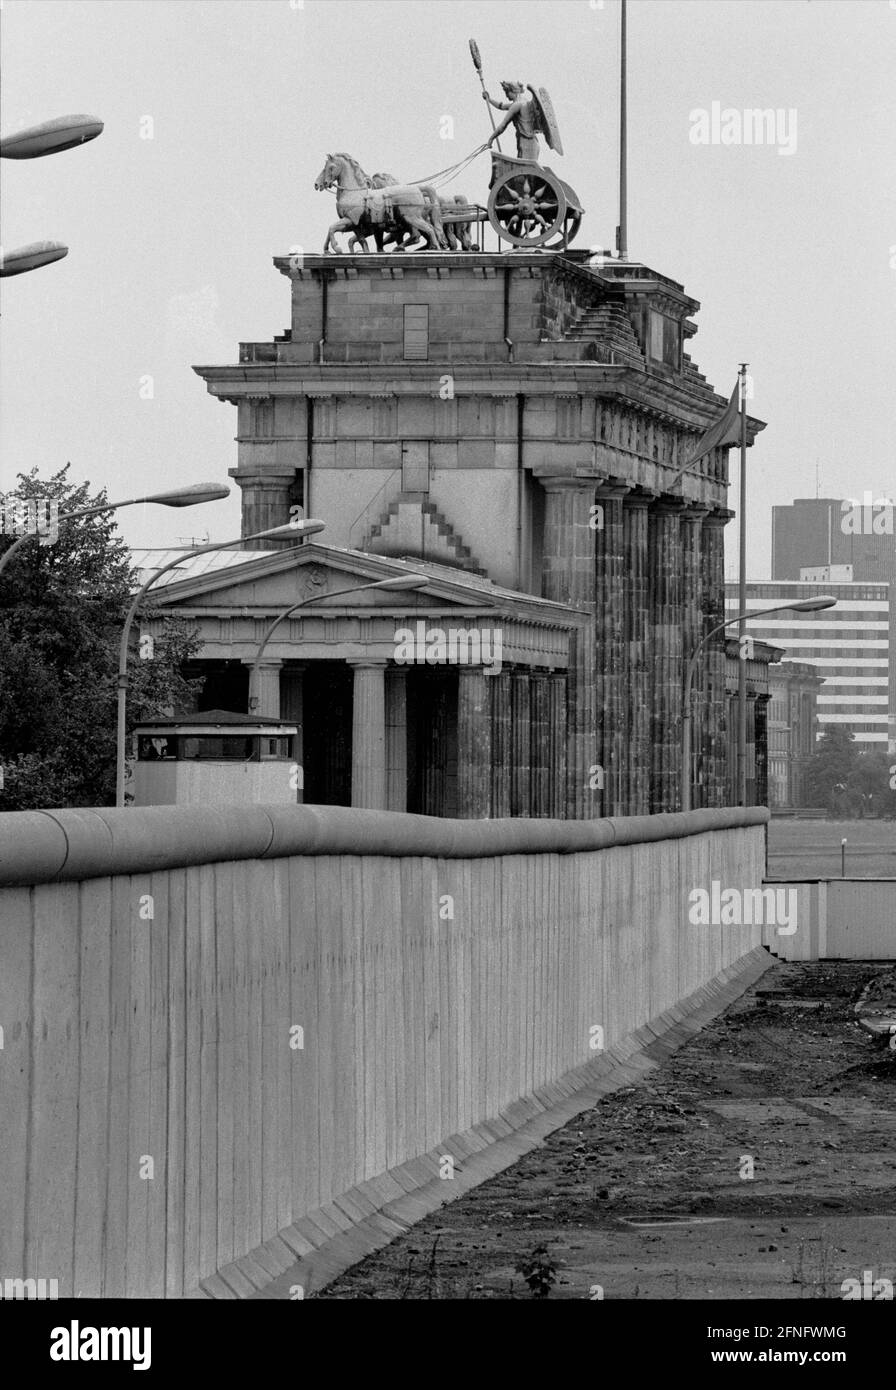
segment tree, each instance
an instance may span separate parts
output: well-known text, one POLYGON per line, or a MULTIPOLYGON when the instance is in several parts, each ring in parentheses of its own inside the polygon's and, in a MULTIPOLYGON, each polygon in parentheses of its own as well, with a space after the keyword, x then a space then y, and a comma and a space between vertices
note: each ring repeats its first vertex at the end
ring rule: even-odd
POLYGON ((850 789, 860 798, 861 814, 896 818, 896 755, 888 753, 884 747, 877 747, 860 753, 850 782, 850 789))
POLYGON ((853 784, 858 757, 853 734, 843 727, 832 725, 824 731, 807 766, 807 788, 810 804, 824 806, 831 815, 849 817, 857 814, 860 798, 853 784))
MULTIPOLYGON (((114 804, 116 703, 118 647, 126 613, 137 585, 126 545, 116 531, 114 514, 107 513, 61 525, 56 536, 36 537, 20 549, 0 578, 0 761, 5 769, 0 804, 2 810, 114 804)), ((191 705, 202 682, 185 680, 180 670, 199 648, 198 639, 181 618, 167 619, 149 661, 132 652, 128 724, 191 705)), ((19 476, 17 488, 3 499, 7 534, 0 536, 0 553, 14 541, 8 524, 12 499, 56 502, 61 514, 107 501, 105 491, 92 495, 89 483, 72 484, 68 464, 48 480, 39 480, 36 469, 19 476)))

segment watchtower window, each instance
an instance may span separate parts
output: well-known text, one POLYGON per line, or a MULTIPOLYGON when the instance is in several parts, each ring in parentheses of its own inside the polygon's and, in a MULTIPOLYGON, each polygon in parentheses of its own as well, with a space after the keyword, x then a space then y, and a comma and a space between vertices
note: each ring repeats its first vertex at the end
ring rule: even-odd
POLYGON ((404 305, 404 331, 403 354, 405 360, 427 360, 429 341, 429 305, 404 305))

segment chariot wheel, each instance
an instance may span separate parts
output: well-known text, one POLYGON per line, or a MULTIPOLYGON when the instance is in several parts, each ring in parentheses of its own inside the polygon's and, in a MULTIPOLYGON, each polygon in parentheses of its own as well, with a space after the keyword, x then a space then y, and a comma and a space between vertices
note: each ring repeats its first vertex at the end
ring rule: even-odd
POLYGON ((576 211, 568 210, 564 224, 559 235, 553 240, 545 245, 545 249, 552 250, 563 249, 570 244, 576 235, 581 224, 583 213, 576 211))
POLYGON ((537 168, 509 171, 499 178, 490 191, 488 210, 490 222, 499 236, 517 246, 542 246, 561 232, 567 212, 566 198, 562 188, 551 176, 537 168))

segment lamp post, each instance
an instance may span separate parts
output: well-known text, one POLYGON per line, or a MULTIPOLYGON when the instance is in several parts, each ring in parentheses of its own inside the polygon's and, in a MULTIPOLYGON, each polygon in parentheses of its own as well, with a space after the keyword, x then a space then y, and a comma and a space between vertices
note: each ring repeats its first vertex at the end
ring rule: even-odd
POLYGON ((707 642, 726 627, 744 622, 748 618, 757 618, 783 611, 807 612, 830 608, 838 601, 830 596, 821 596, 750 612, 743 610, 716 626, 703 636, 693 651, 686 669, 683 697, 681 791, 681 810, 691 811, 691 764, 693 679, 700 653, 707 642))
POLYGON ((286 607, 271 621, 258 647, 250 674, 249 691, 249 709, 254 712, 258 703, 257 691, 259 667, 263 653, 273 633, 280 624, 300 608, 327 599, 338 597, 345 594, 373 590, 418 590, 431 581, 428 577, 411 573, 407 576, 401 576, 310 596, 286 607))
MULTIPOLYGON (((741 614, 740 637, 746 634, 746 621, 744 616, 746 609, 746 465, 747 431, 746 421, 747 363, 741 363, 739 370, 740 398, 739 542, 738 595, 738 606, 741 614)), ((744 806, 746 802, 746 667, 742 662, 738 669, 738 727, 737 750, 737 804, 744 806)))
MULTIPOLYGON (((142 503, 150 503, 178 508, 191 506, 217 500, 222 500, 230 495, 230 487, 215 483, 199 483, 182 488, 157 494, 145 495, 117 502, 94 505, 61 515, 57 521, 67 522, 142 503)), ((33 536, 27 533, 18 537, 0 557, 0 574, 17 550, 33 536)))
POLYGON ((167 572, 182 564, 183 560, 260 539, 284 539, 288 537, 303 537, 318 533, 324 529, 324 523, 317 519, 283 525, 246 536, 235 537, 227 541, 208 544, 182 554, 153 573, 137 592, 128 611, 122 633, 119 651, 116 746, 116 807, 125 807, 125 771, 126 707, 128 683, 127 667, 129 636, 134 617, 147 591, 167 572))

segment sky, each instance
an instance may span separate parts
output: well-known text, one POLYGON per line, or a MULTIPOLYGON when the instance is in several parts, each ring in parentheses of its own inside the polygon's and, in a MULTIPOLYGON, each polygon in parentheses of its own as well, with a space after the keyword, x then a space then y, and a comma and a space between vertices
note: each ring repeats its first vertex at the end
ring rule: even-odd
MULTIPOLYGON (((0 490, 36 465, 45 476, 71 460, 71 475, 119 498, 202 480, 225 481, 236 460, 236 410, 210 397, 190 365, 235 363, 240 341, 271 341, 289 322, 289 286, 271 260, 298 247, 317 252, 334 213, 333 196, 312 186, 329 149, 349 150, 364 167, 415 180, 455 162, 482 142, 490 131, 467 41, 476 38, 491 91, 507 76, 548 88, 566 152, 551 165, 579 194, 587 213, 576 246, 612 246, 617 218, 619 0, 2 0, 2 125, 5 132, 59 115, 87 112, 105 121, 104 133, 89 145, 46 158, 1 163, 3 245, 60 239, 71 248, 63 262, 2 282, 0 490)), ((896 488, 896 0, 630 0, 628 8, 629 256, 678 281, 702 305, 690 351, 710 382, 727 397, 740 361, 749 361, 754 393, 749 410, 769 424, 747 456, 749 579, 769 577, 771 506, 801 496, 879 497, 896 488), (781 114, 771 143, 696 143, 703 111, 710 122, 714 102, 719 112, 770 108, 781 114)), ((120 531, 136 547, 239 534, 239 500, 236 486, 229 500, 186 511, 141 506, 119 513, 120 531)), ((451 190, 485 202, 489 167, 482 157, 451 190)), ((730 575, 737 561, 734 524, 727 528, 730 575)), ((737 450, 731 451, 731 507, 737 498, 737 450)))

